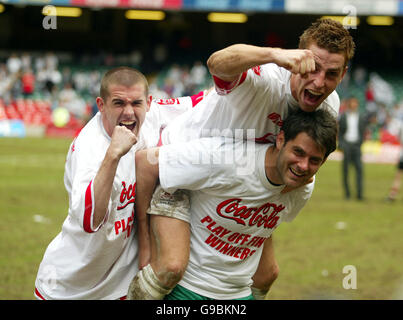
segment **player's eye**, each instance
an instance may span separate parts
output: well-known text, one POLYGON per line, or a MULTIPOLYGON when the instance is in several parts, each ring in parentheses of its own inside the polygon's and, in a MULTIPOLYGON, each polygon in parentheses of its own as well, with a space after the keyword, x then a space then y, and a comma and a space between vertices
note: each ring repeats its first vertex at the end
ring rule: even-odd
POLYGON ((136 100, 132 102, 133 107, 134 106, 137 106, 142 105, 143 101, 141 100, 136 100))
POLYGON ((118 106, 122 106, 124 104, 123 101, 119 100, 117 100, 113 102, 113 105, 118 106))
POLYGON ((315 158, 311 158, 310 161, 311 164, 316 166, 319 165, 320 165, 321 161, 321 159, 315 158))
POLYGON ((330 78, 336 78, 339 74, 339 72, 337 71, 329 71, 328 73, 327 71, 327 76, 330 78))
POLYGON ((296 156, 300 157, 304 155, 306 153, 302 152, 304 151, 298 148, 295 148, 293 151, 296 156))

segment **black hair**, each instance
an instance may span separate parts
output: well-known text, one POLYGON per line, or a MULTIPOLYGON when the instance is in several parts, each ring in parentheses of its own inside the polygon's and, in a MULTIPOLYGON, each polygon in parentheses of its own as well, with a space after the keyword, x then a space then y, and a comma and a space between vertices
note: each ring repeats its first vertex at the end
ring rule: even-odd
POLYGON ((312 112, 306 112, 298 108, 297 108, 290 111, 289 115, 284 119, 281 131, 284 131, 285 143, 296 138, 297 134, 304 132, 316 142, 325 152, 325 158, 336 149, 338 128, 337 121, 333 114, 329 111, 325 109, 318 109, 312 112))

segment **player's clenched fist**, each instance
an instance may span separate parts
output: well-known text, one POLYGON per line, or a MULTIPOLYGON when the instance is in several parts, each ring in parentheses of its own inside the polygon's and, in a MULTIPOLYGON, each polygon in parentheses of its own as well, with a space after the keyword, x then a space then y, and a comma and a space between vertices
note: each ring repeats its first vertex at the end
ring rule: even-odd
POLYGON ((109 149, 114 155, 120 158, 121 157, 126 154, 137 141, 138 139, 136 135, 130 130, 124 126, 119 126, 119 125, 114 128, 111 139, 111 143, 109 149))
POLYGON ((280 66, 290 71, 295 74, 303 74, 315 71, 315 62, 314 57, 312 51, 308 50, 296 49, 277 49, 281 50, 275 55, 276 57, 275 63, 280 66))

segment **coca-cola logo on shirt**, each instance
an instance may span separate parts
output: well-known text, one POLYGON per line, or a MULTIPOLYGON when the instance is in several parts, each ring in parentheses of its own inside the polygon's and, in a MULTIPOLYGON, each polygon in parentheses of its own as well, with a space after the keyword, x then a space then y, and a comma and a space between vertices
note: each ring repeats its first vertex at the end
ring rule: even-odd
POLYGON ((126 187, 126 182, 122 181, 122 189, 119 200, 120 200, 121 205, 117 207, 117 210, 120 210, 124 208, 131 203, 134 203, 135 201, 135 189, 136 183, 130 184, 126 187))
POLYGON ((277 204, 268 202, 259 207, 252 207, 250 208, 246 206, 241 204, 242 199, 237 198, 233 198, 224 201, 219 204, 216 209, 218 215, 224 218, 233 220, 242 225, 254 226, 266 228, 273 228, 276 226, 279 219, 279 213, 286 207, 283 205, 277 205, 277 204))

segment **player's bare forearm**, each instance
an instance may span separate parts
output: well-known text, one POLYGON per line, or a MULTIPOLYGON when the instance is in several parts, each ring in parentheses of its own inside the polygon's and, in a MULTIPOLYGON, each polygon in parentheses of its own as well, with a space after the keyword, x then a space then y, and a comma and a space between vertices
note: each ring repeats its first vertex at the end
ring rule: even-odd
POLYGON ((242 44, 235 44, 213 53, 209 58, 207 64, 211 74, 218 77, 223 80, 228 81, 233 81, 237 79, 241 73, 255 66, 270 63, 274 63, 289 70, 294 73, 299 73, 303 74, 315 70, 315 63, 313 54, 310 50, 292 49, 287 49, 264 47, 242 44))
POLYGON ((136 216, 138 223, 139 247, 139 267, 140 269, 145 266, 150 262, 151 252, 149 220, 147 216, 147 211, 149 207, 155 187, 158 181, 159 170, 158 163, 158 148, 153 149, 143 150, 137 152, 135 157, 136 169, 136 200, 135 204, 136 212, 136 216))
POLYGON ((137 137, 129 130, 122 126, 116 126, 111 137, 111 141, 99 170, 93 181, 94 187, 94 198, 95 200, 93 222, 93 227, 96 228, 103 222, 107 213, 108 206, 111 195, 113 183, 120 158, 128 152, 137 141, 137 137))
POLYGON ((275 258, 272 236, 265 241, 262 253, 257 270, 256 271, 252 278, 253 282, 252 287, 259 289, 263 294, 267 293, 278 276, 279 268, 277 262, 275 258))
POLYGON ((94 179, 93 183, 95 203, 94 209, 93 220, 93 227, 96 228, 100 225, 105 218, 107 212, 109 200, 111 196, 112 187, 117 168, 120 158, 121 157, 111 152, 107 152, 105 157, 97 174, 94 179))
POLYGON ((236 80, 239 75, 250 68, 261 64, 270 62, 270 52, 271 48, 261 47, 243 44, 236 44, 215 52, 207 59, 207 65, 211 74, 218 77, 223 80, 228 81, 236 80))

